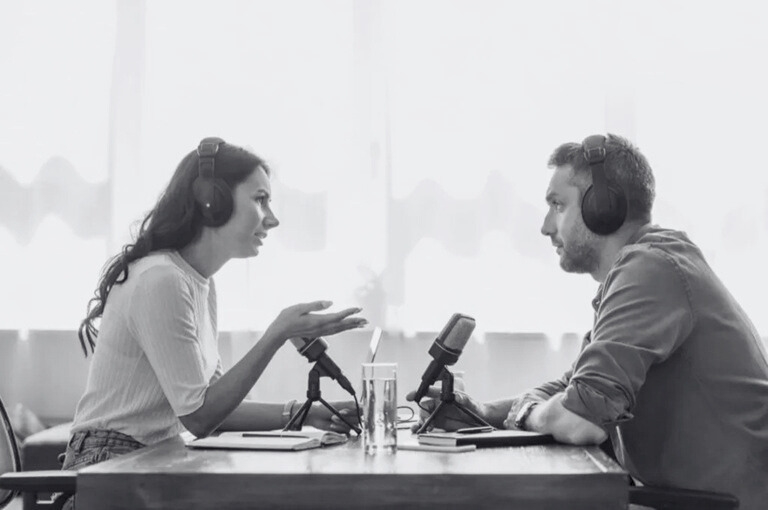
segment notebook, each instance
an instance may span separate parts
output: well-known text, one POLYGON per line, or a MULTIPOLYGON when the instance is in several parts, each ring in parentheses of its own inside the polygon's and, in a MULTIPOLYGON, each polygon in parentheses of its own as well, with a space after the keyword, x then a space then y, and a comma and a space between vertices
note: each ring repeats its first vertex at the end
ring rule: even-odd
POLYGON ((449 446, 475 445, 479 448, 502 446, 520 446, 549 444, 555 442, 551 435, 519 430, 494 430, 496 431, 466 434, 455 432, 433 432, 418 434, 418 443, 424 445, 449 446))
POLYGON ((323 446, 343 443, 348 440, 347 436, 339 433, 311 428, 305 428, 300 431, 285 431, 279 430, 271 431, 224 432, 215 436, 192 440, 186 444, 189 448, 225 449, 260 450, 282 450, 293 451, 317 448, 323 446))

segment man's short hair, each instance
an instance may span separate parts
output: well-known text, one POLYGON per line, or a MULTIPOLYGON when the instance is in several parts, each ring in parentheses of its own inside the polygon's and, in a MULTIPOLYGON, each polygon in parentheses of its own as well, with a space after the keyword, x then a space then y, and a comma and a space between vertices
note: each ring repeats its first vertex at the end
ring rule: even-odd
MULTIPOLYGON (((633 144, 623 137, 608 133, 605 144, 606 156, 604 168, 606 177, 609 181, 618 185, 623 189, 627 197, 628 207, 626 221, 636 221, 649 222, 651 218, 651 212, 655 196, 655 180, 650 166, 644 155, 633 144)), ((583 194, 592 182, 591 171, 583 153, 582 143, 564 143, 554 150, 548 161, 548 166, 555 167, 570 165, 573 169, 572 183, 580 189, 583 194)))

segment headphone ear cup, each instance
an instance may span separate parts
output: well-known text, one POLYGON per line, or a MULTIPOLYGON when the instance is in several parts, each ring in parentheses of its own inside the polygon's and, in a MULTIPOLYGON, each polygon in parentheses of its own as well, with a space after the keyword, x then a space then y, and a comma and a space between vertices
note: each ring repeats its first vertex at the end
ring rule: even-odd
POLYGON ((234 205, 234 200, 230 189, 226 182, 220 179, 214 179, 213 187, 214 191, 214 205, 212 208, 212 220, 214 224, 210 225, 218 227, 226 223, 230 218, 232 214, 234 205))
POLYGON ((626 197, 622 190, 612 185, 608 185, 605 199, 601 199, 595 191, 593 186, 589 187, 583 196, 581 209, 583 221, 589 230, 599 235, 608 235, 618 230, 623 224, 626 218, 627 210, 627 202, 626 197))
POLYGON ((193 195, 201 210, 204 225, 212 227, 217 227, 226 223, 231 216, 233 209, 233 198, 228 185, 222 179, 206 179, 198 177, 193 184, 193 195))

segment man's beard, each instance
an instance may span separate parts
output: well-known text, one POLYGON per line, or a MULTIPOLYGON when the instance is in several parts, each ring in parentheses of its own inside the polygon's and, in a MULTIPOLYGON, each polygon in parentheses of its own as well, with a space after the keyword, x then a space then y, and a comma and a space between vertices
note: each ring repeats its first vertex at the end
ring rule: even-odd
POLYGON ((593 273, 598 269, 599 263, 599 258, 596 243, 596 235, 584 229, 576 233, 573 240, 567 246, 563 244, 560 265, 563 270, 570 273, 593 273))

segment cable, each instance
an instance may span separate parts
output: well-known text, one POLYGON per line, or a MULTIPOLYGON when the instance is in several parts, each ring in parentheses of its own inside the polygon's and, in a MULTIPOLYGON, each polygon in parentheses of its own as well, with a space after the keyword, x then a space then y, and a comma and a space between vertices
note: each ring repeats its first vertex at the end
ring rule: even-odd
POLYGON ((398 415, 397 423, 406 423, 415 422, 415 413, 414 409, 409 406, 398 406, 397 409, 398 411, 402 409, 404 409, 410 411, 410 416, 407 418, 400 418, 398 415))
POLYGON ((416 420, 415 418, 416 414, 413 408, 409 406, 398 406, 397 409, 399 411, 402 409, 408 410, 410 412, 410 416, 406 418, 400 418, 398 412, 398 417, 397 422, 398 424, 415 422, 416 420))

